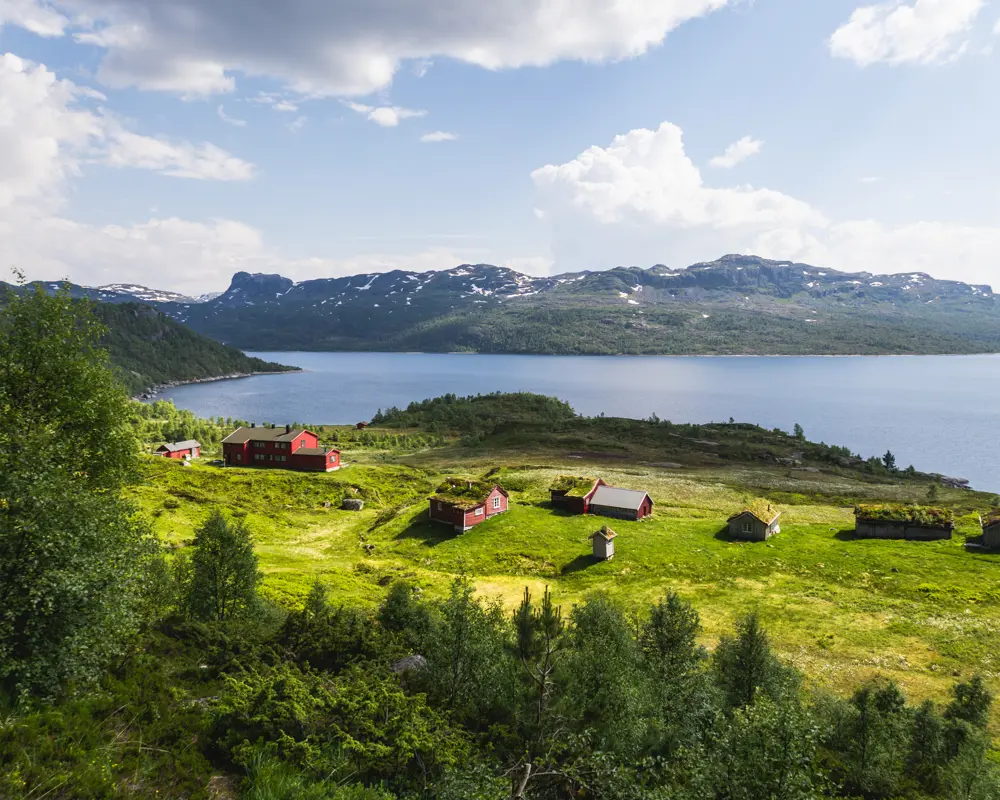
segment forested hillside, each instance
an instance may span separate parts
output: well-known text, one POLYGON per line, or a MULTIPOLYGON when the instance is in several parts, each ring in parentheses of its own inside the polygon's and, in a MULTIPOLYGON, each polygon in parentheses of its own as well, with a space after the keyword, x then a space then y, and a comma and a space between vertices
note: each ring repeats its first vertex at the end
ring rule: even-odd
POLYGON ((115 305, 100 303, 93 306, 96 315, 108 330, 101 341, 130 391, 137 392, 165 384, 252 373, 285 371, 295 368, 247 356, 238 350, 198 334, 152 308, 138 304, 115 305))

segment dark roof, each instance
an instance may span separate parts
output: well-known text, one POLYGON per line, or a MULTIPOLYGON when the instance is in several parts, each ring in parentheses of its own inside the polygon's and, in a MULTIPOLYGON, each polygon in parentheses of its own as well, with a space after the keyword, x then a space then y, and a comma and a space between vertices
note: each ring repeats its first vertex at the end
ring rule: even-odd
POLYGON ((623 489, 602 484, 597 490, 591 500, 591 504, 597 506, 630 510, 635 511, 639 509, 648 494, 648 492, 623 489))
POLYGON ((780 517, 781 512, 765 501, 757 501, 752 503, 745 509, 729 517, 728 521, 731 522, 743 516, 750 515, 765 525, 770 525, 780 517))
POLYGON ((911 506, 888 504, 862 504, 855 508, 855 515, 858 520, 873 522, 891 522, 911 524, 927 527, 935 527, 954 528, 954 513, 947 509, 932 507, 911 506))
POLYGON ((495 489, 500 491, 505 496, 510 496, 499 484, 481 481, 472 481, 455 478, 448 478, 438 489, 434 499, 452 506, 465 510, 469 510, 484 504, 495 489))
POLYGON ((166 443, 160 446, 158 450, 166 449, 169 452, 175 452, 200 448, 201 446, 199 442, 195 440, 187 440, 179 442, 171 443, 166 443))
POLYGON ((317 447, 318 448, 303 447, 295 451, 294 455, 325 455, 331 451, 326 449, 317 447))
POLYGON ((286 433, 285 427, 270 428, 266 427, 240 427, 224 439, 222 443, 245 443, 249 441, 290 442, 302 434, 309 431, 302 428, 298 428, 286 433))
POLYGON ((983 515, 982 516, 982 526, 984 529, 1000 524, 1000 509, 993 509, 993 510, 983 515))

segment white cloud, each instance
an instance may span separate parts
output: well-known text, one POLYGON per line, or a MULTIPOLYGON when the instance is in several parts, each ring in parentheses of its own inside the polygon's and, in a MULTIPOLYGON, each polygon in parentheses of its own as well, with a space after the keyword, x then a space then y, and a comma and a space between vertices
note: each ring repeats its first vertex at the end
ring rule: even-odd
POLYGON ((104 139, 104 123, 99 116, 79 105, 80 90, 71 82, 59 79, 43 66, 36 65, 8 53, 0 56, 0 211, 17 203, 29 202, 50 207, 57 206, 61 199, 61 187, 67 178, 78 174, 81 161, 104 139))
POLYGON ((287 127, 290 131, 294 133, 300 131, 304 127, 308 120, 306 116, 298 116, 293 122, 289 123, 287 127))
MULTIPOLYGON (((401 0, 361 3, 345 0, 174 0, 53 0, 53 5, 66 15, 81 15, 79 38, 107 49, 99 70, 100 79, 111 86, 135 86, 194 96, 232 91, 234 73, 277 78, 295 91, 306 95, 363 96, 388 87, 402 62, 420 63, 442 56, 489 69, 542 66, 563 60, 604 61, 637 56, 660 44, 669 33, 684 22, 722 8, 734 0, 500 0, 447 0, 431 14, 426 3, 401 0)), ((43 0, 17 0, 37 22, 43 0)), ((25 25, 28 14, 20 13, 9 21, 25 25)))
POLYGON ((368 119, 383 127, 397 127, 402 119, 426 117, 427 111, 410 109, 394 106, 386 106, 376 107, 348 101, 346 105, 357 113, 365 115, 368 119))
POLYGON ((436 143, 441 142, 454 141, 459 138, 457 134, 441 131, 436 131, 422 135, 419 141, 426 143, 436 143))
POLYGON ((823 216, 807 204, 779 192, 745 186, 719 189, 706 186, 699 171, 685 153, 681 128, 665 122, 656 131, 639 129, 617 137, 608 148, 592 147, 570 162, 558 166, 548 165, 533 172, 531 177, 547 201, 542 209, 547 216, 555 209, 570 209, 587 212, 599 221, 608 224, 628 222, 686 227, 709 226, 719 228, 747 226, 793 221, 800 224, 824 224, 823 216))
POLYGON ((736 142, 730 145, 722 155, 712 158, 709 163, 714 167, 726 169, 733 168, 750 157, 759 153, 763 147, 764 141, 745 136, 736 142))
POLYGON ((851 60, 862 66, 883 62, 891 64, 916 63, 935 63, 950 60, 962 54, 967 46, 966 38, 986 0, 914 0, 910 2, 890 0, 880 4, 861 7, 853 12, 848 22, 834 32, 829 41, 830 50, 834 56, 851 60))
POLYGON ((246 127, 247 123, 246 120, 231 117, 225 113, 224 106, 220 104, 217 109, 217 114, 222 121, 237 127, 246 127))
POLYGON ((1000 246, 1000 227, 968 226, 927 221, 891 226, 872 220, 832 220, 806 202, 772 190, 740 186, 717 188, 706 186, 699 171, 684 152, 681 130, 668 122, 655 131, 639 129, 617 137, 608 148, 592 147, 564 165, 542 167, 531 174, 538 193, 536 215, 551 228, 557 269, 603 268, 617 263, 687 263, 713 259, 725 252, 755 253, 767 257, 798 260, 849 271, 889 272, 924 271, 937 276, 981 283, 998 283, 995 256, 1000 246))
POLYGON ((12 24, 23 28, 37 35, 45 37, 63 36, 71 20, 47 4, 33 0, 0 0, 0 29, 6 24, 12 24))
POLYGON ((211 143, 194 144, 187 142, 170 142, 167 138, 143 136, 110 125, 109 140, 105 161, 109 166, 149 169, 174 177, 204 180, 231 181, 249 181, 254 175, 254 166, 211 143))
POLYGON ((866 184, 873 184, 879 182, 881 179, 877 176, 864 176, 860 178, 860 182, 866 184))
POLYGON ((274 110, 281 112, 289 112, 293 113, 298 111, 298 105, 288 100, 282 100, 277 102, 273 106, 274 110))

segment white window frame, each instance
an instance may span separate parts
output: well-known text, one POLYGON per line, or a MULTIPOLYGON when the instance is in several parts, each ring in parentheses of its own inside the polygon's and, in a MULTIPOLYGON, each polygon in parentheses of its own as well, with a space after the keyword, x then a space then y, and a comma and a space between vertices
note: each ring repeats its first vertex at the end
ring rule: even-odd
POLYGON ((753 521, 744 521, 742 524, 742 533, 746 534, 753 533, 753 521))
POLYGON ((485 512, 484 508, 480 506, 475 509, 474 516, 483 516, 485 512))
POLYGON ((498 495, 493 498, 493 510, 499 510, 501 506, 501 499, 498 495))

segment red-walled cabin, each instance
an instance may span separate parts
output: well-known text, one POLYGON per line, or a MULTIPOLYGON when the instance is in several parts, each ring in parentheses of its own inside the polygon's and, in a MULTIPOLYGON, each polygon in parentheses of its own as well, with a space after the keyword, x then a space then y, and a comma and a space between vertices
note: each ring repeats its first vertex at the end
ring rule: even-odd
POLYGON ((195 440, 187 440, 182 442, 168 443, 160 446, 153 454, 173 459, 186 460, 200 457, 201 444, 195 440))
POLYGON ((271 427, 252 427, 241 427, 223 440, 223 458, 226 466, 245 466, 287 469, 302 471, 330 472, 340 468, 340 450, 319 447, 318 436, 307 429, 292 429, 290 425, 283 428, 271 427))
POLYGON ((508 493, 499 485, 456 479, 449 479, 438 489, 438 493, 430 499, 429 515, 431 520, 448 524, 454 527, 456 532, 464 532, 492 517, 508 510, 508 493))

